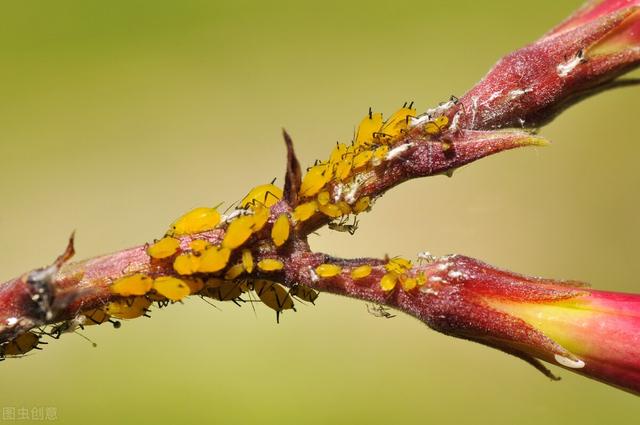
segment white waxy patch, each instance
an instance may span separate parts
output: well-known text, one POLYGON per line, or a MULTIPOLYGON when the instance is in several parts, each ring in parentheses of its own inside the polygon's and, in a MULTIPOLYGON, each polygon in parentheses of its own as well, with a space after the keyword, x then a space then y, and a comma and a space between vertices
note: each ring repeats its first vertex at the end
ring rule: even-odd
POLYGON ((6 319, 6 322, 8 326, 15 326, 18 322, 18 318, 14 317, 9 317, 11 318, 6 319))
POLYGON ((422 293, 429 295, 438 295, 438 291, 430 287, 426 286, 423 286, 418 290, 422 293))
POLYGON ((458 130, 459 120, 462 113, 461 111, 458 111, 454 116, 449 127, 449 131, 454 132, 458 130))
POLYGON ((413 144, 415 143, 407 143, 398 146, 389 151, 386 156, 386 160, 392 160, 392 159, 397 157, 408 150, 415 145, 413 144))
POLYGON ((332 196, 334 203, 335 203, 339 202, 343 192, 344 186, 342 183, 336 184, 333 190, 333 196, 332 196))
POLYGON ((230 213, 223 216, 222 217, 222 222, 223 222, 228 224, 229 223, 235 219, 240 216, 251 215, 253 214, 253 211, 246 209, 236 209, 230 213))
POLYGON ((320 278, 316 272, 312 267, 309 267, 309 271, 310 277, 312 282, 316 283, 320 281, 320 278))
POLYGON ((437 107, 426 111, 426 114, 431 116, 433 118, 444 114, 456 104, 456 102, 452 100, 446 102, 441 104, 437 107))
POLYGON ((424 123, 432 120, 432 116, 429 113, 425 113, 417 117, 410 117, 410 119, 409 126, 412 127, 420 125, 424 123))
POLYGON ((577 66, 583 62, 584 54, 581 50, 573 59, 565 63, 559 64, 556 69, 558 76, 563 77, 563 78, 569 75, 577 66))
POLYGON ((513 100, 523 95, 532 91, 534 91, 530 88, 526 89, 516 89, 509 92, 509 96, 511 100, 513 100))
POLYGON ((575 360, 556 354, 555 353, 554 357, 558 364, 573 369, 580 369, 584 367, 586 365, 585 362, 579 359, 575 360))
POLYGON ((442 282, 443 280, 440 276, 436 276, 434 275, 429 277, 429 281, 434 282, 442 282))
POLYGON ((448 274, 448 277, 453 278, 458 278, 463 276, 463 273, 460 271, 455 270, 451 270, 448 274))
POLYGON ((436 257, 434 255, 427 251, 422 252, 418 253, 417 258, 428 263, 432 263, 436 261, 436 257))
POLYGON ((438 264, 437 269, 439 271, 444 271, 448 269, 449 267, 449 263, 440 263, 442 264, 438 264))
POLYGON ((499 90, 494 92, 493 92, 488 99, 484 102, 482 103, 485 104, 489 103, 492 101, 496 99, 502 95, 503 90, 499 90))

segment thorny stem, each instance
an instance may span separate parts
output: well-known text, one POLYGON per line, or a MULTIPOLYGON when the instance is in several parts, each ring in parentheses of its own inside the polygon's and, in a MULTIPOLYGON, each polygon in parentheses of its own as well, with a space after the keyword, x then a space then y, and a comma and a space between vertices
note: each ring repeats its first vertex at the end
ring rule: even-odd
MULTIPOLYGON (((544 140, 522 130, 494 131, 506 127, 535 128, 550 120, 573 102, 595 92, 620 84, 616 78, 640 63, 640 49, 637 45, 609 54, 591 54, 602 47, 600 41, 627 20, 638 15, 636 6, 621 9, 585 22, 582 10, 537 42, 504 57, 485 78, 460 99, 445 103, 412 120, 412 126, 392 143, 386 160, 373 168, 357 173, 354 178, 359 183, 348 196, 377 198, 393 187, 410 179, 442 174, 450 175, 457 168, 489 155, 516 147, 545 144, 544 140), (447 116, 451 125, 437 134, 426 135, 421 124, 437 116, 447 116)), ((328 224, 331 219, 318 213, 294 229, 291 239, 278 249, 269 241, 269 230, 280 213, 291 213, 297 205, 302 173, 289 136, 285 131, 287 158, 284 198, 271 208, 269 222, 264 230, 252 236, 243 247, 252 249, 257 261, 263 258, 278 258, 286 265, 282 271, 271 273, 255 272, 255 278, 266 278, 290 287, 301 283, 317 290, 351 297, 398 309, 418 318, 436 330, 492 346, 524 359, 549 376, 554 377, 535 357, 549 361, 556 355, 566 359, 575 359, 570 352, 521 320, 510 318, 478 301, 481 307, 469 308, 467 302, 474 297, 469 288, 486 291, 486 283, 499 287, 504 276, 541 286, 538 292, 531 288, 508 286, 510 291, 532 301, 567 299, 585 294, 579 286, 524 277, 497 270, 476 260, 459 256, 444 257, 415 267, 410 273, 431 277, 427 284, 414 291, 382 290, 380 282, 387 259, 341 259, 310 251, 306 239, 309 234, 328 224), (327 279, 319 279, 314 270, 317 266, 328 262, 341 266, 346 272, 327 279), (348 271, 363 264, 372 266, 371 274, 357 281, 349 277, 348 271), (518 344, 506 346, 497 342, 517 340, 518 344)), ((33 328, 73 319, 79 312, 101 307, 120 297, 109 290, 112 282, 125 275, 143 273, 153 278, 176 274, 170 262, 153 260, 147 253, 146 245, 83 261, 63 264, 73 252, 72 240, 66 253, 50 266, 31 272, 0 285, 0 345, 33 328)), ((225 229, 217 229, 180 238, 181 249, 187 250, 192 238, 205 239, 215 246, 223 240, 225 229)), ((336 183, 329 183, 330 193, 342 190, 336 183)))

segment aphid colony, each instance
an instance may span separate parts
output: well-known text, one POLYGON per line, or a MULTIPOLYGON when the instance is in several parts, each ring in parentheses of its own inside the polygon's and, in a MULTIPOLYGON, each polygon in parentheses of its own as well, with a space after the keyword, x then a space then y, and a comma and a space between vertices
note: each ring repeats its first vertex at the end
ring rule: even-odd
MULTIPOLYGON (((414 271, 411 261, 400 257, 395 257, 388 260, 384 267, 386 273, 381 278, 379 282, 380 287, 384 292, 389 292, 395 289, 399 283, 403 291, 410 291, 427 283, 427 278, 424 272, 418 272, 414 271)), ((348 276, 354 281, 364 279, 371 275, 373 271, 373 267, 367 264, 346 270, 339 266, 334 264, 321 264, 313 270, 312 275, 314 279, 321 279, 332 278, 348 272, 348 276)))
MULTIPOLYGON (((271 218, 271 208, 283 198, 283 190, 271 183, 255 187, 241 200, 236 209, 224 217, 214 208, 203 207, 193 209, 172 223, 164 237, 147 247, 147 253, 153 261, 169 263, 178 276, 152 276, 139 273, 125 276, 111 283, 110 291, 119 297, 101 308, 81 312, 73 319, 53 326, 49 329, 31 330, 0 346, 0 358, 21 356, 43 344, 42 337, 46 335, 58 339, 62 334, 74 332, 87 326, 110 322, 117 328, 121 324, 115 319, 131 319, 146 315, 154 302, 161 307, 180 301, 192 294, 220 301, 245 302, 244 294, 253 302, 253 296, 275 311, 277 320, 282 311, 295 310, 293 298, 313 303, 319 293, 304 285, 295 285, 288 290, 278 283, 265 278, 284 269, 285 265, 277 258, 265 258, 255 261, 251 250, 244 247, 252 236, 260 232, 270 223, 269 237, 276 250, 286 245, 295 227, 320 213, 330 219, 329 227, 333 230, 354 234, 359 223, 356 218, 349 225, 349 217, 369 210, 373 200, 368 196, 359 196, 360 188, 372 177, 371 170, 386 161, 396 157, 406 150, 407 146, 392 146, 395 141, 412 126, 421 125, 428 137, 437 137, 449 126, 449 120, 445 115, 417 117, 413 104, 405 105, 384 121, 381 113, 368 112, 359 125, 350 146, 338 142, 327 161, 316 162, 302 179, 298 195, 299 202, 290 215, 285 212, 271 218), (212 230, 219 227, 227 227, 220 245, 213 245, 205 239, 192 239, 185 248, 180 238, 212 230)), ((379 283, 382 291, 391 292, 399 283, 402 290, 409 291, 426 283, 425 275, 411 272, 411 262, 400 257, 388 260, 379 283)), ((312 272, 312 279, 330 279, 345 273, 355 281, 366 278, 372 274, 373 266, 365 265, 345 270, 339 265, 326 263, 318 265, 312 272)))

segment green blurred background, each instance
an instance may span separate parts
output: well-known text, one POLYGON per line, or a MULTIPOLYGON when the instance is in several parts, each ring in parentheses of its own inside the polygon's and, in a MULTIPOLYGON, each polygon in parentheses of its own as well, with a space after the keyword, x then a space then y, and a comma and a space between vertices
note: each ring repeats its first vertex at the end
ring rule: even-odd
MULTIPOLYGON (((0 4, 0 224, 3 249, 0 281, 49 262, 61 251, 71 230, 76 230, 78 259, 134 246, 162 235, 170 221, 191 207, 236 201, 252 186, 282 176, 284 168, 283 126, 291 133, 304 164, 327 155, 336 140, 347 141, 369 106, 389 114, 406 100, 415 100, 420 111, 471 87, 500 56, 537 38, 578 6, 580 1, 519 1, 325 2, 105 1, 5 1, 0 4)), ((98 343, 97 349, 76 335, 68 335, 32 356, 0 364, 0 407, 55 407, 59 422, 103 424, 127 422, 162 423, 315 423, 572 424, 637 423, 640 405, 635 397, 558 369, 564 381, 552 383, 519 360, 477 345, 440 336, 407 315, 384 321, 367 313, 364 303, 322 294, 315 307, 301 307, 276 325, 274 314, 264 306, 214 309, 197 298, 154 313, 152 318, 127 322, 119 331, 105 325, 85 332, 98 343)), ((413 255, 425 249, 437 254, 463 253, 521 273, 587 281, 602 289, 640 292, 637 242, 640 236, 637 160, 638 88, 610 92, 576 106, 542 131, 555 142, 552 148, 511 151, 459 170, 454 178, 438 177, 410 182, 388 193, 362 221, 356 237, 325 231, 311 239, 314 248, 341 256, 413 255)))

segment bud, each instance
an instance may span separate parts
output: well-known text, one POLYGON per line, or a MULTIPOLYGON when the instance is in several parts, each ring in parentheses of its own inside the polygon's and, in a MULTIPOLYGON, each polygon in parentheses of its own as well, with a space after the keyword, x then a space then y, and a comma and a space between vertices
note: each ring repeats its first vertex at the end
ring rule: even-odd
POLYGON ((593 290, 578 282, 532 278, 497 269, 474 259, 461 256, 448 256, 424 268, 429 283, 420 289, 422 296, 414 301, 420 303, 421 318, 433 328, 446 334, 478 342, 520 357, 530 363, 550 377, 556 379, 538 360, 545 361, 636 394, 640 394, 640 295, 625 294, 593 290))

